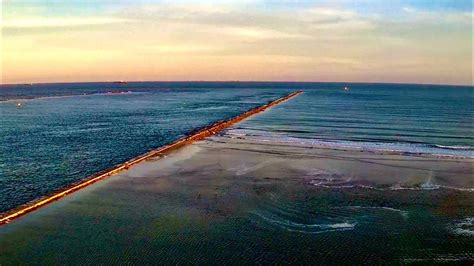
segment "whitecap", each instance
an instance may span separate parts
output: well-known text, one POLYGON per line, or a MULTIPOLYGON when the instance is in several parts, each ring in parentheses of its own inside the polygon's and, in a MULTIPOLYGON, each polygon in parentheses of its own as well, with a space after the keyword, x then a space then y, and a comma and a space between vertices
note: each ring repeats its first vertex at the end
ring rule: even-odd
POLYGON ((459 221, 450 227, 453 232, 458 235, 470 236, 474 236, 474 217, 468 217, 463 220, 459 221))
POLYGON ((446 145, 439 145, 437 144, 433 146, 444 149, 461 150, 472 150, 474 147, 470 146, 462 146, 458 145, 460 146, 452 145, 454 146, 446 145))
POLYGON ((314 179, 310 181, 309 180, 309 184, 318 187, 330 189, 364 189, 382 191, 388 191, 386 190, 395 191, 400 190, 423 191, 435 191, 441 189, 454 190, 464 192, 474 192, 474 188, 464 187, 457 187, 434 184, 430 182, 426 182, 420 185, 414 186, 403 186, 400 184, 396 184, 389 186, 379 186, 363 184, 355 182, 351 183, 350 180, 344 181, 336 181, 329 179, 314 179))
POLYGON ((271 217, 255 212, 252 213, 265 221, 284 229, 288 231, 304 233, 309 234, 316 234, 329 232, 342 231, 352 230, 356 227, 357 223, 351 223, 347 221, 343 221, 335 223, 313 223, 309 224, 296 222, 272 215, 271 217))
POLYGON ((377 187, 373 185, 369 185, 368 182, 362 181, 363 180, 357 181, 352 181, 352 179, 343 180, 332 177, 335 176, 339 176, 337 175, 328 175, 327 177, 323 178, 316 178, 309 181, 310 184, 319 187, 325 188, 340 189, 344 189, 359 188, 375 190, 384 190, 382 189, 377 187))
POLYGON ((228 128, 223 135, 232 138, 237 136, 252 140, 266 142, 273 142, 285 144, 299 145, 311 147, 317 147, 333 149, 344 149, 368 151, 388 152, 409 155, 422 155, 447 158, 474 158, 474 147, 468 146, 452 146, 432 144, 395 142, 378 142, 362 141, 340 140, 333 140, 313 138, 307 138, 291 136, 281 132, 276 132, 269 130, 263 130, 247 128, 228 128))
POLYGON ((380 206, 359 206, 355 205, 357 206, 348 206, 342 207, 340 208, 355 209, 367 209, 380 210, 394 212, 398 213, 405 219, 409 218, 408 217, 408 212, 400 209, 390 207, 380 206))

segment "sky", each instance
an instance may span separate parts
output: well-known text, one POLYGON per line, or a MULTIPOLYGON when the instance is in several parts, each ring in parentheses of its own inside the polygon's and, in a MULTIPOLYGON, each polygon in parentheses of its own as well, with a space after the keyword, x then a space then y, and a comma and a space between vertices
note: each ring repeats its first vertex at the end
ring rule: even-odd
POLYGON ((131 81, 187 80, 230 81, 319 81, 454 84, 473 85, 473 21, 472 0, 385 0, 365 0, 355 1, 331 0, 309 1, 287 0, 274 1, 260 0, 182 1, 148 0, 0 0, 2 9, 0 46, 1 52, 1 83, 108 81, 126 80, 131 81))

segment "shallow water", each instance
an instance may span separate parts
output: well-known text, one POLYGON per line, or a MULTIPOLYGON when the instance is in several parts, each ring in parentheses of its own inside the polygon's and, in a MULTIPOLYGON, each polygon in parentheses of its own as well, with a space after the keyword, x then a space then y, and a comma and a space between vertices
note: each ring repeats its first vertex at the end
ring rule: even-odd
POLYGON ((435 177, 432 182, 447 180, 454 183, 465 182, 470 173, 465 167, 472 165, 472 160, 454 160, 443 158, 431 158, 299 147, 266 142, 254 143, 222 136, 188 146, 161 159, 150 160, 36 211, 0 228, 0 261, 9 264, 24 262, 70 264, 126 263, 135 264, 241 264, 245 263, 360 264, 396 264, 413 262, 436 263, 447 262, 474 263, 474 249, 472 219, 474 215, 474 192, 453 190, 441 187, 429 190, 381 190, 358 186, 349 188, 315 186, 312 181, 326 176, 351 183, 367 183, 373 186, 389 187, 398 184, 418 184, 430 171, 435 177))

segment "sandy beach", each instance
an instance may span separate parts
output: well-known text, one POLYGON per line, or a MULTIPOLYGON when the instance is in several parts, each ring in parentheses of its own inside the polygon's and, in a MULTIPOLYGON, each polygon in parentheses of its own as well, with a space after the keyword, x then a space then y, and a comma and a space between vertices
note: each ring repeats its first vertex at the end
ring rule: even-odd
POLYGON ((332 149, 257 141, 229 137, 224 134, 203 140, 177 150, 166 156, 150 159, 16 220, 0 228, 0 261, 11 264, 27 260, 39 263, 249 263, 298 263, 331 262, 352 263, 473 261, 473 233, 474 201, 472 173, 473 160, 332 149))

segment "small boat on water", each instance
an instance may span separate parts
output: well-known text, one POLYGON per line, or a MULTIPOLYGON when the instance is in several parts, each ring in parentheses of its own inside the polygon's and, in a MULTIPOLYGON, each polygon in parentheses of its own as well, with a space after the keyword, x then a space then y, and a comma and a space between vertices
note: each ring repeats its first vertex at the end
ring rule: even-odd
POLYGON ((115 81, 112 83, 119 84, 127 84, 127 81, 119 80, 121 81, 115 81))
POLYGON ((344 88, 344 91, 348 91, 349 89, 346 85, 344 88))

